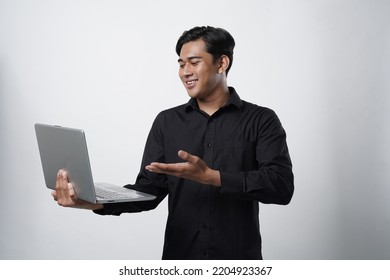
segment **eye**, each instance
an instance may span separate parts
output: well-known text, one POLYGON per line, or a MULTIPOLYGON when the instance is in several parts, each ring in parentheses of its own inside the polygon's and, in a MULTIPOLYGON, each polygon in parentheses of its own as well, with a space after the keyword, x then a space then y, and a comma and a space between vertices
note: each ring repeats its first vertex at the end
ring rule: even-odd
POLYGON ((199 61, 195 61, 190 63, 194 66, 195 66, 199 64, 201 62, 199 61))

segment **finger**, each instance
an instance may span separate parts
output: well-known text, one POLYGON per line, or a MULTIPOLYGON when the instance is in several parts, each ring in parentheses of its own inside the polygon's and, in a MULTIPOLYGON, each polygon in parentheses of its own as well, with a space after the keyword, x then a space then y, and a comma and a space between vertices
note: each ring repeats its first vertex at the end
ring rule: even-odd
POLYGON ((178 172, 182 172, 183 170, 183 164, 185 163, 174 163, 170 164, 154 162, 147 166, 146 165, 146 169, 152 172, 170 174, 168 175, 173 175, 177 173, 178 172))
POLYGON ((61 169, 58 173, 56 187, 57 203, 62 206, 67 206, 72 205, 74 200, 71 196, 70 191, 69 184, 68 175, 67 177, 67 172, 61 169))
POLYGON ((152 164, 145 166, 145 169, 151 172, 155 172, 155 169, 152 164))
POLYGON ((60 197, 64 196, 68 194, 68 190, 67 183, 68 185, 67 175, 65 171, 63 170, 59 170, 57 174, 56 188, 57 194, 60 197))
POLYGON ((52 191, 51 194, 53 197, 56 202, 57 200, 57 192, 56 191, 52 191))
POLYGON ((61 196, 62 192, 62 183, 63 185, 62 178, 62 172, 60 169, 57 173, 56 184, 55 188, 57 196, 61 196))
POLYGON ((178 152, 178 156, 183 160, 188 162, 193 163, 195 162, 197 157, 183 150, 179 150, 178 152))
POLYGON ((162 173, 169 172, 171 170, 170 165, 165 163, 161 163, 153 162, 148 166, 148 170, 152 171, 153 172, 162 173))
POLYGON ((75 190, 72 184, 70 183, 66 184, 68 185, 68 191, 69 195, 72 200, 77 200, 77 198, 75 190))

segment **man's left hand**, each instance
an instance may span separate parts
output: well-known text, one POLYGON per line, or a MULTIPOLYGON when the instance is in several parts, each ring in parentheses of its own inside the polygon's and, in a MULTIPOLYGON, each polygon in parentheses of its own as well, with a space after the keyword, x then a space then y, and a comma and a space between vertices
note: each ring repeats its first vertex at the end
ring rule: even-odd
POLYGON ((204 184, 212 185, 217 186, 221 186, 220 174, 218 170, 214 170, 208 167, 204 161, 198 157, 191 154, 183 150, 179 150, 178 155, 181 159, 186 161, 181 163, 165 163, 153 162, 145 167, 148 171, 157 173, 161 173, 178 177, 198 182, 204 184))

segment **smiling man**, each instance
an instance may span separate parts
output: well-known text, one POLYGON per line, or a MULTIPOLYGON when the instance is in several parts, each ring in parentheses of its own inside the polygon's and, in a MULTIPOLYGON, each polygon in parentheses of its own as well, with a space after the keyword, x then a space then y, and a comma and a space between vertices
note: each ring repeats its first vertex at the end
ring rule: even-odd
POLYGON ((179 57, 179 76, 191 99, 187 103, 161 112, 154 121, 146 143, 141 169, 135 183, 124 187, 145 191, 158 197, 153 201, 135 202, 99 205, 85 202, 78 199, 71 184, 68 182, 66 173, 62 171, 58 172, 57 187, 53 194, 58 203, 63 206, 90 209, 101 215, 118 215, 125 213, 153 210, 167 195, 169 208, 162 259, 262 259, 259 219, 259 203, 289 204, 294 190, 292 166, 286 142, 286 135, 276 114, 272 110, 242 100, 233 87, 227 86, 227 76, 233 60, 234 39, 225 29, 209 27, 195 27, 184 32, 177 42, 176 51, 179 57))

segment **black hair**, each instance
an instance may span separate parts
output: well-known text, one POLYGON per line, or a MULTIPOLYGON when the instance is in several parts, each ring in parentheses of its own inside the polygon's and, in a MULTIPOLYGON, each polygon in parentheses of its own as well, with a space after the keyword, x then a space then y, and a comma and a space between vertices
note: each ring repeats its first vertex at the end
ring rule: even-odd
POLYGON ((227 55, 230 61, 228 68, 226 70, 226 75, 227 75, 232 65, 233 61, 233 52, 235 45, 234 39, 229 32, 221 28, 217 28, 209 26, 203 26, 201 27, 195 27, 189 30, 183 32, 176 45, 176 53, 180 56, 181 49, 184 44, 193 41, 195 41, 202 38, 205 43, 206 47, 206 51, 213 56, 214 63, 223 55, 227 55))

